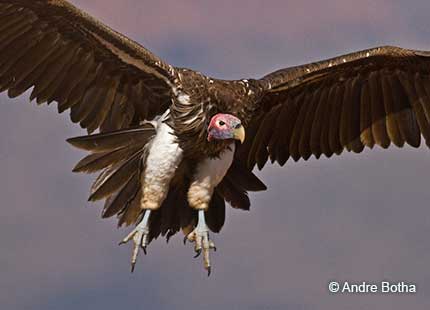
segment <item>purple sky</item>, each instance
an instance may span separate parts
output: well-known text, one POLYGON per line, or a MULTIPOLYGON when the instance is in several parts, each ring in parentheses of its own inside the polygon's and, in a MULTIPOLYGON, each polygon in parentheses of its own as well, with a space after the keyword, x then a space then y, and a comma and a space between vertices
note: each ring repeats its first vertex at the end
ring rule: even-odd
MULTIPOLYGON (((10 101, 3 93, 0 97, 0 195, 1 199, 0 232, 0 304, 2 309, 138 309, 309 309, 430 309, 430 241, 430 193, 429 189, 430 153, 427 148, 375 150, 328 159, 292 162, 283 167, 268 166, 259 174, 269 187, 267 192, 252 195, 251 213, 229 209, 226 224, 221 234, 211 235, 220 250, 213 255, 214 271, 208 280, 199 260, 194 260, 191 246, 182 246, 182 236, 175 236, 168 246, 163 239, 150 244, 149 255, 140 260, 134 275, 129 273, 130 246, 118 247, 117 243, 129 230, 116 228, 115 220, 100 220, 100 204, 90 205, 86 201, 92 177, 72 173, 71 169, 84 154, 63 142, 66 138, 82 134, 82 130, 69 122, 66 114, 57 116, 55 107, 40 108, 28 103, 28 96, 10 101), (412 295, 329 295, 326 284, 332 279, 376 282, 384 280, 415 282, 419 292, 412 295)), ((401 0, 251 1, 152 1, 74 0, 73 2, 114 28, 130 36, 172 64, 196 69, 213 76, 223 78, 259 77, 277 68, 291 66, 377 45, 393 44, 418 49, 430 49, 429 0, 401 0)))

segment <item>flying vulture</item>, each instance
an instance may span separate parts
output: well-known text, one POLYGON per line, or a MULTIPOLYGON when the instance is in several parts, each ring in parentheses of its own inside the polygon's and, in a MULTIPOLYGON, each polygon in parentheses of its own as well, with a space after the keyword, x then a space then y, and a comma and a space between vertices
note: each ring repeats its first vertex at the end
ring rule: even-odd
POLYGON ((215 79, 189 69, 171 66, 137 43, 106 26, 64 0, 0 0, 0 92, 5 91, 13 99, 32 87, 30 99, 40 104, 57 101, 59 113, 69 110, 71 120, 87 130, 89 135, 68 139, 69 143, 90 153, 75 166, 74 171, 89 173, 100 172, 91 189, 89 201, 105 200, 102 217, 118 216, 118 225, 136 225, 121 243, 134 242, 131 262, 133 271, 140 248, 145 252, 149 242, 161 235, 168 239, 182 229, 185 239, 193 243, 197 255, 202 253, 205 269, 211 273, 210 251, 216 247, 209 237, 209 232, 219 232, 224 224, 226 202, 233 207, 246 210, 250 208, 249 191, 262 191, 267 187, 251 172, 256 165, 261 170, 268 160, 284 165, 290 157, 295 161, 315 157, 339 155, 345 150, 360 153, 365 148, 411 145, 418 148, 422 136, 430 146, 430 53, 387 46, 369 49, 322 61, 276 71, 260 79, 224 80, 215 79))

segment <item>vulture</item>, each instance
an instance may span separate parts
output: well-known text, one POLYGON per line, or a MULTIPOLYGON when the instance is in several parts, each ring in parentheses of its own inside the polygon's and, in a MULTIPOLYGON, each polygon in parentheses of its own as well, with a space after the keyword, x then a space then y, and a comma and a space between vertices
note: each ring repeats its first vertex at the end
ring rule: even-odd
POLYGON ((190 69, 171 66, 134 41, 108 27, 64 0, 0 0, 0 92, 6 91, 11 99, 32 88, 30 99, 38 104, 57 102, 58 112, 70 111, 70 120, 87 130, 88 135, 67 139, 71 145, 89 152, 74 168, 74 172, 99 173, 90 190, 89 201, 105 200, 102 218, 117 217, 119 226, 133 225, 132 230, 120 243, 132 242, 131 268, 133 272, 140 249, 146 254, 147 245, 160 235, 168 239, 180 230, 185 234, 184 242, 193 243, 196 256, 202 254, 204 268, 211 273, 210 251, 217 250, 208 233, 219 233, 224 223, 226 204, 234 208, 250 210, 248 192, 263 191, 266 187, 253 172, 254 168, 262 169, 269 160, 283 166, 290 158, 294 161, 339 155, 345 150, 360 153, 365 147, 420 146, 421 136, 430 147, 430 52, 383 46, 304 65, 278 70, 259 79, 223 80, 209 77, 190 69))

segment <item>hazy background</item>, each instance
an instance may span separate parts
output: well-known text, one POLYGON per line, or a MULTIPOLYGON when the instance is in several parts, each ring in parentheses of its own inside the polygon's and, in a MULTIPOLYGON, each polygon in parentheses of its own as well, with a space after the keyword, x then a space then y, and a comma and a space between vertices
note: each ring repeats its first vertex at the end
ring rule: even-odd
MULTIPOLYGON (((277 166, 268 167, 259 174, 269 186, 268 192, 253 195, 251 213, 229 209, 226 224, 221 234, 212 236, 219 249, 212 257, 214 266, 213 275, 208 279, 199 260, 194 260, 191 245, 182 246, 182 236, 176 235, 167 246, 163 239, 150 244, 149 255, 140 260, 134 275, 129 272, 130 245, 118 248, 117 243, 129 230, 116 228, 115 220, 100 220, 101 206, 86 203, 91 176, 71 174, 72 167, 84 154, 63 142, 68 137, 83 134, 82 130, 69 122, 66 114, 57 116, 55 107, 39 108, 29 104, 27 97, 11 101, 2 93, 0 111, 0 309, 15 309, 221 309, 430 309, 430 241, 430 193, 429 189, 430 153, 425 147, 367 151, 360 155, 348 154, 330 159, 290 162, 281 169, 277 166), (330 295, 327 290, 327 284, 331 279, 378 282, 385 279, 414 282, 419 287, 416 295, 330 295)), ((219 78, 259 77, 277 68, 291 66, 377 45, 391 44, 418 49, 430 49, 430 2, 426 0, 394 1, 382 0, 200 1, 152 1, 74 0, 73 2, 114 28, 130 36, 172 64, 190 67, 219 78)))

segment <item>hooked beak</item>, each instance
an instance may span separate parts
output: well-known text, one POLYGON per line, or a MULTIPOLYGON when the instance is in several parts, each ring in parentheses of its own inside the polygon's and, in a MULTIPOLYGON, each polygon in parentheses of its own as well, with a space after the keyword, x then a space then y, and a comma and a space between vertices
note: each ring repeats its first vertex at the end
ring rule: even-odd
POLYGON ((235 128, 233 132, 233 138, 240 141, 242 145, 245 140, 245 130, 243 126, 242 125, 238 128, 235 128))

